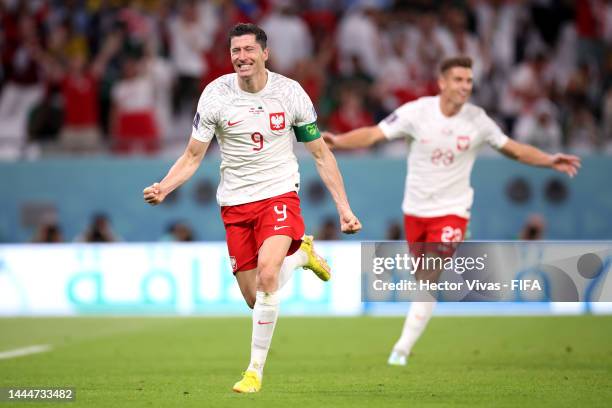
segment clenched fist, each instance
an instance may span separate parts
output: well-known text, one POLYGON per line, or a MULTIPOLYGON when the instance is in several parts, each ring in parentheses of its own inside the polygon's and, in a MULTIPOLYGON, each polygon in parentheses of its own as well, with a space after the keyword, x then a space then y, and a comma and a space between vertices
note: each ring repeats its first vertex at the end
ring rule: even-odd
POLYGON ((161 203, 165 199, 166 193, 163 192, 159 182, 147 187, 143 190, 143 194, 144 200, 148 203, 152 205, 157 205, 161 203))
POLYGON ((361 230, 362 226, 358 218, 349 210, 343 211, 340 215, 341 231, 346 234, 354 234, 361 230))

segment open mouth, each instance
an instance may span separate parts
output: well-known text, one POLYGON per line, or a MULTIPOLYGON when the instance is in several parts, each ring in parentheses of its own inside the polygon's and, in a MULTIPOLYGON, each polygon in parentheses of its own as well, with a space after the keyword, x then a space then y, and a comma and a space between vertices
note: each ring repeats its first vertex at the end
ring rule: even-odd
POLYGON ((239 72, 247 72, 252 68, 253 64, 251 63, 240 63, 236 64, 237 67, 239 72))

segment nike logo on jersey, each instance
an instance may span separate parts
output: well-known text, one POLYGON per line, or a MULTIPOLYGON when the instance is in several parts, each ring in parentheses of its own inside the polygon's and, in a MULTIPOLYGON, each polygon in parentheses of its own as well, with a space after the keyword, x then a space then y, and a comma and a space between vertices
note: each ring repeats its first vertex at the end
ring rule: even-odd
POLYGON ((272 322, 274 321, 264 322, 260 321, 262 320, 258 320, 258 324, 261 325, 265 325, 274 323, 272 322))
POLYGON ((274 230, 277 231, 284 228, 288 228, 290 226, 274 226, 274 230))
POLYGON ((228 127, 231 127, 242 122, 244 120, 240 120, 238 121, 232 122, 228 120, 228 127))

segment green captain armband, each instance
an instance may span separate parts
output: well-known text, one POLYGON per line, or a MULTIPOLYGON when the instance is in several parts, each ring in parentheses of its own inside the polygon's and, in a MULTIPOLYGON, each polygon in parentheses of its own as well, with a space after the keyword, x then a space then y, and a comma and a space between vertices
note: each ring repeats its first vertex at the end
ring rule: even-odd
POLYGON ((314 123, 307 124, 299 127, 295 126, 293 127, 296 137, 299 142, 308 142, 313 141, 321 137, 321 135, 316 123, 317 122, 312 122, 314 123))

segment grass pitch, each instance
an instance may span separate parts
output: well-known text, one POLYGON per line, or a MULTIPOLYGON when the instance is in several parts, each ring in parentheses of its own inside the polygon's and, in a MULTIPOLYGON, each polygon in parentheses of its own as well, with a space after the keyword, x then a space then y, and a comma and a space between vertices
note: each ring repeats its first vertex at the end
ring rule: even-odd
POLYGON ((434 317, 406 367, 388 367, 385 362, 391 347, 401 329, 403 319, 370 317, 354 318, 289 318, 281 315, 267 364, 262 391, 252 395, 235 394, 230 389, 248 363, 251 325, 248 318, 108 318, 0 319, 0 352, 37 344, 50 344, 54 348, 48 352, 0 361, 0 386, 27 387, 74 386, 77 391, 75 403, 0 403, 0 408, 11 406, 122 407, 386 407, 527 407, 531 406, 570 407, 612 406, 612 316, 548 317, 434 317))

